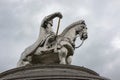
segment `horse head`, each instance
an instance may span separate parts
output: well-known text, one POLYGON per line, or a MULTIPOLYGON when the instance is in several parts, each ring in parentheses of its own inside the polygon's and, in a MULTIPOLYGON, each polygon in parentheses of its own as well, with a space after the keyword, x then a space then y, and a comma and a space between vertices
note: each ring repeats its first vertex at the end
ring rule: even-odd
POLYGON ((88 37, 87 28, 84 20, 80 20, 80 23, 76 29, 76 35, 80 35, 79 36, 81 40, 86 40, 88 37))

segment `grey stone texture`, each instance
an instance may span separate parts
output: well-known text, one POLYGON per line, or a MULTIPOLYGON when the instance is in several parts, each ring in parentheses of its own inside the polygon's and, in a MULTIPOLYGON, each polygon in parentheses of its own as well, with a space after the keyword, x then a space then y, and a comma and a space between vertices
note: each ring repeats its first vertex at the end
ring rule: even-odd
POLYGON ((76 38, 79 37, 82 41, 86 40, 88 36, 87 35, 87 28, 84 20, 81 20, 74 22, 70 25, 65 28, 63 32, 59 35, 57 35, 60 23, 60 19, 62 18, 62 14, 60 12, 56 12, 56 13, 51 14, 45 17, 42 22, 40 27, 40 31, 39 36, 36 42, 32 45, 25 49, 25 50, 22 54, 20 60, 18 62, 18 67, 22 66, 38 64, 71 64, 72 58, 72 57, 74 54, 74 50, 76 49, 75 44, 76 38), (55 33, 52 29, 53 23, 53 19, 55 18, 57 17, 59 18, 58 27, 56 34, 55 33))
POLYGON ((97 73, 92 70, 88 69, 84 67, 75 66, 73 65, 67 65, 59 64, 57 65, 38 65, 26 66, 20 67, 6 71, 0 74, 0 80, 109 80, 109 79, 102 77, 97 73))

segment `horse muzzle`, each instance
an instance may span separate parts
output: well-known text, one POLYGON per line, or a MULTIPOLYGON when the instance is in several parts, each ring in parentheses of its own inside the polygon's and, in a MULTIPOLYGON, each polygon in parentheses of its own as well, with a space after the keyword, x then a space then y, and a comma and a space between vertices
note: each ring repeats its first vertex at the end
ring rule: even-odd
POLYGON ((86 40, 88 37, 87 33, 83 33, 80 39, 82 40, 86 40))

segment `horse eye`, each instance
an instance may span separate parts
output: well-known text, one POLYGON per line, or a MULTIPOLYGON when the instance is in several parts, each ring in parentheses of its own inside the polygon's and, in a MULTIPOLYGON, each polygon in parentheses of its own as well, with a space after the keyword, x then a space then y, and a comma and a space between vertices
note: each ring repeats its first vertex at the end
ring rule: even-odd
POLYGON ((76 34, 79 34, 79 31, 76 31, 76 34))
POLYGON ((86 26, 82 26, 83 30, 85 27, 86 26))

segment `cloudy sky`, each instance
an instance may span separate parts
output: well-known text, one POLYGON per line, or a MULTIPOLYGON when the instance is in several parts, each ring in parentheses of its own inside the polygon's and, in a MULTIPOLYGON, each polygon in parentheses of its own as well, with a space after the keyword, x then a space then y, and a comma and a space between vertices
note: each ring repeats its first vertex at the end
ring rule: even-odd
MULTIPOLYGON (((120 78, 120 26, 120 0, 0 0, 0 72, 16 67, 16 64, 19 59, 21 54, 24 50, 27 47, 35 42, 38 37, 40 24, 42 19, 49 14, 60 11, 63 15, 63 19, 61 21, 60 29, 59 33, 66 28, 65 27, 67 26, 73 22, 78 20, 83 19, 85 20, 88 28, 88 33, 89 37, 85 42, 82 47, 76 50, 74 55, 72 64, 80 66, 83 66, 93 70, 97 72, 102 76, 110 78, 112 80, 119 80, 120 78)), ((56 26, 54 26, 54 31, 56 30, 56 26)), ((53 22, 57 23, 57 19, 53 22)), ((77 42, 81 43, 80 42, 79 39, 77 42)))

